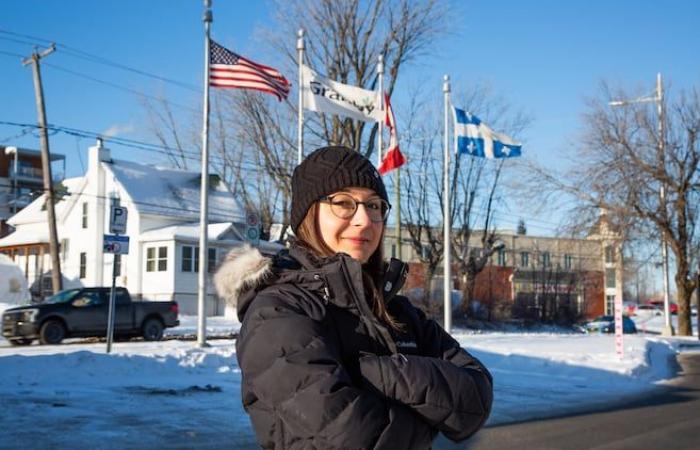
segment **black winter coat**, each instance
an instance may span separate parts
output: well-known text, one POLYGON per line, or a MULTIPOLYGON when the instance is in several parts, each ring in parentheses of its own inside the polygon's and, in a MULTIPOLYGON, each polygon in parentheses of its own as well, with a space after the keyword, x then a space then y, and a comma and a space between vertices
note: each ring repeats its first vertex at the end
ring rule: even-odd
POLYGON ((244 408, 249 414, 260 446, 273 449, 427 449, 439 431, 454 441, 465 440, 482 426, 490 413, 492 402, 492 378, 486 368, 467 352, 434 321, 428 319, 403 296, 390 296, 402 285, 405 273, 383 283, 389 293, 386 300, 389 311, 404 328, 399 332, 380 323, 373 314, 364 293, 360 263, 343 253, 319 261, 297 245, 270 260, 251 248, 233 251, 216 275, 217 288, 222 296, 238 298, 238 313, 242 326, 236 343, 237 357, 242 373, 242 399, 244 408))

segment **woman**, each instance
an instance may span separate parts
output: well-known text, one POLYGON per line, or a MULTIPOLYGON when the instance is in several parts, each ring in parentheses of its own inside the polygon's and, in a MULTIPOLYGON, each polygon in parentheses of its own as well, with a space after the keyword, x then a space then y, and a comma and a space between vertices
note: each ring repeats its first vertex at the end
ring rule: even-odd
POLYGON ((455 441, 466 439, 481 427, 489 415, 492 401, 492 377, 483 365, 405 298, 396 294, 406 277, 405 265, 396 260, 385 266, 382 256, 382 238, 390 206, 381 177, 366 157, 346 147, 323 147, 310 155, 295 169, 292 180, 291 226, 298 240, 287 250, 269 259, 250 247, 232 251, 214 278, 220 295, 236 303, 242 325, 235 349, 242 374, 242 402, 252 421, 259 444, 265 448, 306 448, 324 449, 347 448, 428 449, 438 431, 455 441))

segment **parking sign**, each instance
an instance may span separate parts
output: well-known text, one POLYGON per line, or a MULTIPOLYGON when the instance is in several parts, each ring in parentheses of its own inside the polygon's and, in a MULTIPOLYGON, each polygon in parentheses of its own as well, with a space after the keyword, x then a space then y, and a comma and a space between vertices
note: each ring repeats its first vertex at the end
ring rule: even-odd
POLYGON ((117 206, 112 206, 111 210, 110 219, 110 233, 115 234, 126 234, 127 216, 127 210, 125 207, 117 206))

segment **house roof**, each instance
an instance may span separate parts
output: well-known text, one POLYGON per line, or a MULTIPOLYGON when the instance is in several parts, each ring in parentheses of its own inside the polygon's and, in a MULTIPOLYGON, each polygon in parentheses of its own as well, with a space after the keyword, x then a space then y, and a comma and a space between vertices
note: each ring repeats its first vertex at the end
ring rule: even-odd
MULTIPOLYGON (((142 214, 176 217, 186 220, 195 220, 199 218, 200 204, 200 173, 155 167, 122 160, 114 160, 110 163, 102 163, 104 168, 113 175, 117 182, 124 188, 134 205, 123 203, 126 207, 133 207, 142 214)), ((245 219, 245 211, 236 198, 231 194, 222 182, 215 185, 211 184, 208 198, 209 220, 213 222, 236 222, 243 223, 245 219)))
POLYGON ((27 229, 20 226, 17 230, 0 240, 0 247, 7 247, 19 245, 40 244, 49 244, 48 228, 37 229, 34 227, 29 227, 32 229, 27 229))
MULTIPOLYGON (((198 241, 200 236, 200 229, 198 221, 184 224, 167 226, 146 231, 140 235, 140 241, 151 241, 177 239, 198 241)), ((226 222, 218 223, 208 224, 208 239, 211 241, 219 239, 232 227, 231 223, 226 222)))
MULTIPOLYGON (((40 223, 47 222, 47 213, 44 208, 45 198, 45 194, 42 194, 12 217, 8 221, 9 225, 16 226, 22 224, 40 223)), ((55 211, 57 220, 61 220, 69 210, 77 197, 75 194, 81 192, 84 184, 84 177, 69 178, 62 181, 67 190, 69 195, 67 195, 55 204, 55 211)))
MULTIPOLYGON (((122 160, 114 160, 109 163, 101 163, 107 172, 107 177, 112 177, 124 190, 128 198, 122 198, 122 205, 141 214, 176 218, 186 222, 198 220, 200 208, 200 173, 194 172, 155 167, 122 160)), ((245 213, 244 209, 223 183, 211 184, 208 199, 209 222, 245 223, 245 213)), ((41 195, 26 207, 8 220, 9 225, 15 225, 46 222, 46 213, 43 209, 45 195, 41 195)), ((70 195, 56 203, 56 217, 60 221, 64 218, 79 195, 83 190, 86 183, 86 177, 77 177, 62 181, 70 195)))

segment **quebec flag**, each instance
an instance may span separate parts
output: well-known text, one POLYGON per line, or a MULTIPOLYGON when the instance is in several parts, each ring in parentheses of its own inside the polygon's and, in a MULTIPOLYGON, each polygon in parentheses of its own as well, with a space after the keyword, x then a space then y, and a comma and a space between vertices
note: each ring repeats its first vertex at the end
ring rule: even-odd
POLYGON ((453 107, 455 132, 455 149, 458 154, 464 153, 479 157, 484 157, 489 159, 514 157, 521 156, 521 144, 515 142, 507 136, 494 132, 477 117, 466 111, 453 107))

